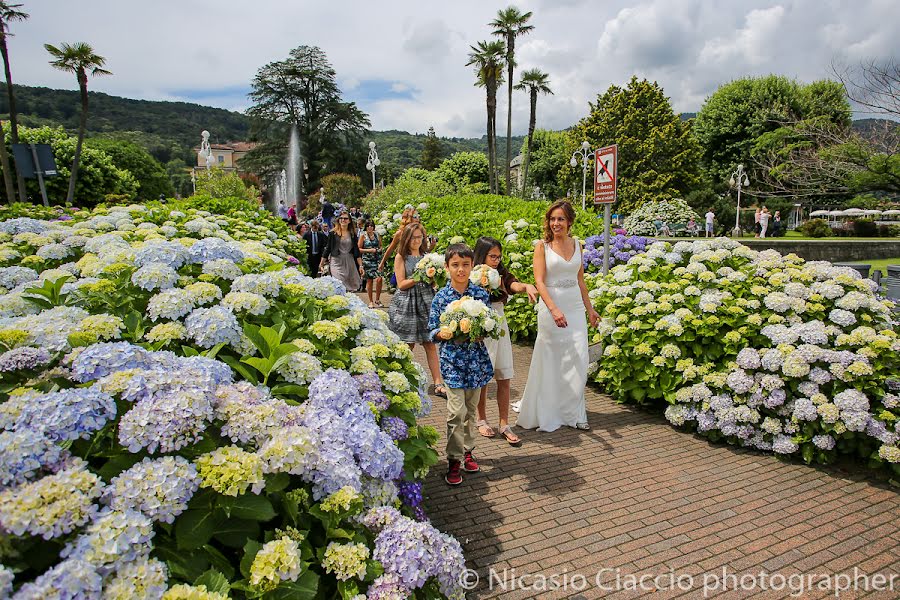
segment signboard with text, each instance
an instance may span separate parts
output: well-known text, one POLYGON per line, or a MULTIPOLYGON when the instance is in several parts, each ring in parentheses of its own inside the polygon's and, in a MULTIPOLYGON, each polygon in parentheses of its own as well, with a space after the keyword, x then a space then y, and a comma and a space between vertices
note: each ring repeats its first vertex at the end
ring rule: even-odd
POLYGON ((594 197, 594 205, 614 203, 616 199, 617 181, 617 145, 613 145, 595 150, 594 197))

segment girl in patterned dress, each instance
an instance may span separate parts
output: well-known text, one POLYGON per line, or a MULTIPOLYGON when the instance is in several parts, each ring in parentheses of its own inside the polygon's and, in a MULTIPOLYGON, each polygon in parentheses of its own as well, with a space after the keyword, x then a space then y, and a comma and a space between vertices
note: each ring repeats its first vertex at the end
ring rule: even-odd
POLYGON ((359 247, 362 257, 366 281, 366 289, 370 308, 382 307, 381 298, 382 291, 383 275, 379 267, 381 256, 381 239, 375 232, 375 223, 369 219, 365 224, 363 232, 359 239, 359 247), (373 302, 373 281, 375 289, 375 299, 373 302))
POLYGON ((397 292, 393 295, 389 309, 389 328, 412 348, 418 343, 422 343, 434 383, 431 392, 446 399, 446 389, 441 378, 437 349, 431 338, 428 322, 434 291, 431 285, 415 281, 412 277, 416 265, 422 257, 426 233, 423 227, 417 223, 410 223, 404 227, 398 246, 397 254, 394 260, 394 272, 397 283, 397 292))

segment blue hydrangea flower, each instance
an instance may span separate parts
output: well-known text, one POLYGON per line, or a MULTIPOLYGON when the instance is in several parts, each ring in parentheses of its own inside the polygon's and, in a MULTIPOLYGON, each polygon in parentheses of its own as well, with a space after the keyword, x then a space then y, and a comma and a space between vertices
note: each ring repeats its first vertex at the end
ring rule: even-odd
POLYGON ((75 380, 82 383, 95 380, 121 370, 141 368, 149 368, 152 363, 151 353, 141 347, 125 342, 94 344, 84 349, 75 357, 71 368, 75 380))
POLYGON ((199 487, 200 481, 196 468, 191 462, 180 456, 167 456, 155 459, 146 457, 140 462, 112 479, 104 492, 103 500, 114 510, 122 511, 129 509, 138 511, 155 521, 172 524, 176 517, 187 509, 187 504, 199 487))
POLYGON ((236 244, 230 243, 219 238, 209 237, 196 242, 190 247, 189 251, 190 262, 197 264, 204 264, 213 261, 226 260, 232 263, 239 263, 244 260, 245 255, 236 244))
POLYGON ((102 584, 103 578, 87 561, 76 559, 62 561, 33 581, 22 586, 15 596, 16 600, 43 600, 47 598, 53 598, 61 600, 82 600, 101 597, 102 584))
POLYGON ((12 266, 10 267, 4 267, 0 268, 0 287, 11 290, 22 284, 34 282, 38 280, 38 274, 34 269, 18 266, 12 266))
POLYGON ((142 400, 121 418, 118 429, 118 441, 131 452, 136 453, 143 449, 152 454, 158 452, 169 453, 199 441, 207 425, 213 419, 213 410, 210 396, 193 390, 166 391, 158 396, 142 400))
POLYGON ((188 251, 181 243, 158 240, 152 240, 145 243, 141 248, 136 251, 134 261, 135 265, 139 267, 143 267, 153 263, 164 264, 176 270, 186 263, 189 257, 188 251))
POLYGON ((401 417, 389 416, 382 419, 381 427, 392 439, 398 441, 407 439, 408 435, 408 427, 406 423, 401 417))
POLYGON ((115 418, 116 406, 113 398, 95 385, 88 388, 71 388, 38 396, 26 404, 18 415, 14 425, 16 429, 27 428, 40 432, 51 441, 56 442, 90 438, 91 434, 99 430, 110 420, 115 418))
POLYGON ((236 343, 240 340, 241 328, 234 314, 226 308, 221 306, 216 306, 209 308, 198 308, 192 311, 184 321, 189 334, 200 347, 209 348, 221 343, 236 343))
POLYGON ((174 287, 178 280, 178 274, 176 270, 166 264, 160 263, 149 263, 133 273, 131 280, 133 284, 142 289, 149 291, 153 291, 159 289, 168 289, 174 287))
POLYGON ((40 432, 26 428, 13 431, 6 431, 0 432, 0 488, 21 484, 27 480, 31 479, 40 471, 56 472, 61 467, 68 456, 68 452, 52 442, 40 432))

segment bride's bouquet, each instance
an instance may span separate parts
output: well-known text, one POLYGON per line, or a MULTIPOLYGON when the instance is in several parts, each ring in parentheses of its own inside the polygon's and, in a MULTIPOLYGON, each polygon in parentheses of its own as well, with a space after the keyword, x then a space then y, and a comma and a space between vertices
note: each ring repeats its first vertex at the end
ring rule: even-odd
POLYGON ((506 334, 499 325, 502 318, 497 312, 482 302, 469 296, 464 296, 460 299, 449 303, 440 316, 440 330, 442 334, 441 339, 457 341, 470 341, 480 338, 487 337, 497 339, 506 334), (451 337, 447 338, 448 333, 451 337))
POLYGON ((499 272, 495 269, 485 264, 475 266, 470 275, 469 279, 471 283, 484 289, 493 297, 497 295, 501 285, 501 278, 499 272))
POLYGON ((431 285, 435 287, 440 288, 446 284, 447 276, 445 266, 445 260, 443 255, 439 253, 428 253, 417 263, 412 276, 413 280, 431 285))

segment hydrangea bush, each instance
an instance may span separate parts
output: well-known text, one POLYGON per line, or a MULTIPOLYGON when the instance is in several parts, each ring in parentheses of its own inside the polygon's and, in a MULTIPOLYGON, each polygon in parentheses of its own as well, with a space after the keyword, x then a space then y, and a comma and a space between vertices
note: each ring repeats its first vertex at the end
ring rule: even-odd
MULTIPOLYGON (((646 248, 654 240, 643 236, 629 235, 623 230, 616 230, 610 238, 610 248, 609 267, 625 263, 633 256, 644 252, 646 248)), ((604 253, 604 243, 607 235, 604 234, 590 236, 586 239, 582 259, 585 273, 593 273, 602 272, 604 253)))
POLYGON ((81 212, 65 223, 20 217, 0 223, 0 286, 0 518, 3 589, 17 598, 74 597, 135 598, 388 598, 395 588, 420 598, 461 597, 458 576, 464 565, 460 545, 428 524, 421 506, 421 480, 436 461, 437 432, 415 421, 430 409, 422 372, 407 347, 386 326, 383 313, 369 309, 333 278, 311 279, 290 264, 289 241, 248 219, 156 204, 81 212))
POLYGON ((830 462, 838 454, 853 454, 875 465, 888 464, 900 474, 900 380, 900 345, 891 316, 891 303, 875 295, 875 284, 851 269, 836 267, 826 262, 806 262, 795 255, 781 256, 776 250, 757 252, 727 238, 703 241, 657 242, 604 277, 589 277, 590 295, 603 320, 595 340, 607 343, 594 379, 622 402, 666 402, 666 417, 673 425, 689 428, 711 439, 786 455, 798 454, 807 462, 830 462))
POLYGON ((632 235, 650 236, 658 234, 653 221, 661 221, 671 226, 677 224, 687 224, 692 217, 699 225, 700 217, 684 200, 675 198, 671 200, 655 201, 646 202, 624 220, 622 227, 632 235))

